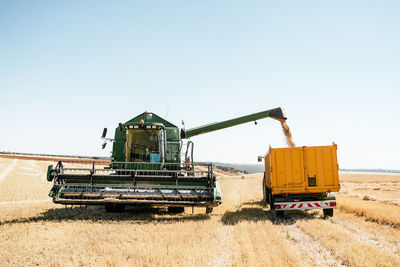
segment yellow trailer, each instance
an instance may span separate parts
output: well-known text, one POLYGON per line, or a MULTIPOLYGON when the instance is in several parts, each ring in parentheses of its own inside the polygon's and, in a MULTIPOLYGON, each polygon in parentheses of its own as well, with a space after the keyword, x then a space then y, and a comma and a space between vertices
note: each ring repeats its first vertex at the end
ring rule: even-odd
POLYGON ((340 188, 338 171, 337 152, 337 144, 330 146, 309 146, 289 148, 271 148, 264 158, 265 166, 265 170, 263 182, 263 189, 264 195, 263 202, 270 205, 271 209, 277 210, 278 215, 283 215, 283 210, 304 210, 322 208, 325 216, 333 216, 333 208, 336 207, 336 199, 332 192, 338 192, 340 188))

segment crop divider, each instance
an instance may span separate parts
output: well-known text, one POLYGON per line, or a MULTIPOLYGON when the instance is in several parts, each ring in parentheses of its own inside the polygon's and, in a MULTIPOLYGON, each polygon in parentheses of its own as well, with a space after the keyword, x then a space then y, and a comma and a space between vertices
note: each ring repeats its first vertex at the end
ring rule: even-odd
POLYGON ((136 190, 136 187, 137 183, 136 178, 137 170, 134 170, 131 174, 133 182, 133 189, 136 190))
POLYGON ((92 166, 92 170, 91 168, 89 176, 90 178, 90 187, 92 192, 93 192, 93 188, 94 180, 93 174, 95 173, 95 167, 94 169, 95 165, 95 164, 93 161, 92 166))

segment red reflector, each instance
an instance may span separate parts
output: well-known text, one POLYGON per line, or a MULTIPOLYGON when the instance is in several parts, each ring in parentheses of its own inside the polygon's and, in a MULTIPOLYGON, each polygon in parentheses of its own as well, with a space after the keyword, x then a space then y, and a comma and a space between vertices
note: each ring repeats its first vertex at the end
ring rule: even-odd
POLYGON ((275 205, 275 209, 280 209, 280 205, 275 205))
POLYGON ((331 206, 336 206, 336 202, 330 202, 330 206, 333 207, 331 206))

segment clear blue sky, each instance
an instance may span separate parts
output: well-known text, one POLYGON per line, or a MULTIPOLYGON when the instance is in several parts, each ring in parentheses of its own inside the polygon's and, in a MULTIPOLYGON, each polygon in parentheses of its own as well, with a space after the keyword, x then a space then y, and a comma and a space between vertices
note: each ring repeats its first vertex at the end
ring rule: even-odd
MULTIPOLYGON (((102 151, 100 136, 103 127, 115 128, 118 122, 124 122, 144 111, 152 111, 178 125, 184 119, 187 128, 280 106, 287 116, 297 145, 327 145, 337 142, 340 168, 381 168, 400 169, 400 1, 1 1, 0 9, 0 151, 10 151, 60 154, 109 155, 111 145, 102 151)), ((267 152, 268 146, 281 147, 286 145, 278 122, 266 118, 256 126, 252 123, 192 138, 195 143, 195 160, 246 163, 256 163, 256 157, 267 152)))

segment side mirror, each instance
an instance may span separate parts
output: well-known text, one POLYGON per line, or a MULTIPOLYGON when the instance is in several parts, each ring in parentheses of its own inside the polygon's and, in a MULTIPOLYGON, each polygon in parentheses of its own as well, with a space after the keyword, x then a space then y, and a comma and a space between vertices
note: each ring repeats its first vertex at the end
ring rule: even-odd
POLYGON ((123 124, 121 123, 120 122, 118 128, 119 126, 119 131, 122 132, 123 130, 123 124))
POLYGON ((103 129, 102 138, 105 138, 107 133, 107 128, 105 128, 103 129))
POLYGON ((107 143, 108 142, 104 142, 102 145, 102 149, 104 149, 106 147, 107 143))
POLYGON ((263 158, 262 156, 258 156, 258 162, 262 162, 263 158))

